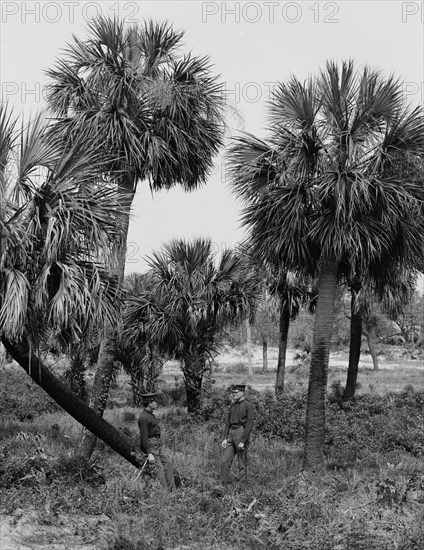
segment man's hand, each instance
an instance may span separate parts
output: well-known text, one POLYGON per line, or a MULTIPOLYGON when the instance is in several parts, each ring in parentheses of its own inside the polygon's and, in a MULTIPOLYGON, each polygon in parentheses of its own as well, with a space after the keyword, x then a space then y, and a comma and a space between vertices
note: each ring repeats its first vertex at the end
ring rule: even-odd
POLYGON ((226 439, 224 439, 221 444, 222 449, 223 448, 226 448, 228 444, 228 440, 226 439))
POLYGON ((238 445, 238 450, 243 451, 245 446, 246 445, 242 442, 241 441, 238 445))
POLYGON ((153 454, 151 453, 149 453, 147 457, 147 459, 150 465, 151 464, 155 464, 155 459, 153 454))

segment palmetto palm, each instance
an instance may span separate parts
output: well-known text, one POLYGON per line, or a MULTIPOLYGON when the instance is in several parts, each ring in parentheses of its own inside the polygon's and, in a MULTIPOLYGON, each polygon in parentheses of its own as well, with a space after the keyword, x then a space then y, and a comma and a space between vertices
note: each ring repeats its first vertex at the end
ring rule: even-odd
MULTIPOLYGON (((378 301, 383 312, 390 318, 394 319, 401 313, 411 300, 417 279, 417 269, 403 269, 394 262, 393 257, 381 262, 377 265, 372 266, 367 275, 358 276, 349 282, 351 297, 350 343, 348 369, 346 384, 343 396, 344 401, 354 398, 358 371, 363 331, 363 320, 370 317, 374 304, 378 301)), ((374 361, 376 356, 372 353, 374 361)))
POLYGON ((298 275, 290 271, 280 270, 278 276, 274 282, 270 287, 270 293, 278 301, 279 313, 279 348, 277 366, 277 372, 275 386, 275 392, 277 397, 281 396, 284 391, 284 387, 286 360, 286 356, 290 321, 296 318, 302 306, 306 304, 311 299, 310 286, 306 278, 298 275))
POLYGON ((142 394, 156 391, 157 380, 161 373, 166 359, 152 340, 147 332, 138 333, 136 338, 133 337, 133 328, 128 314, 132 307, 135 298, 139 297, 141 301, 155 300, 153 282, 150 272, 141 274, 133 273, 125 277, 124 288, 126 297, 123 312, 123 318, 127 325, 123 324, 118 340, 118 349, 117 358, 123 366, 124 370, 130 375, 134 405, 142 407, 142 394))
POLYGON ((284 385, 287 347, 290 321, 296 318, 302 305, 311 302, 310 284, 307 278, 287 269, 280 265, 269 262, 263 257, 261 249, 256 250, 248 238, 244 246, 239 247, 250 266, 262 278, 263 290, 263 297, 271 310, 278 313, 279 317, 278 327, 279 329, 277 371, 275 386, 275 391, 277 398, 284 393, 284 385))
MULTIPOLYGON (((206 181, 213 164, 213 157, 218 151, 221 144, 222 128, 221 94, 218 82, 211 74, 208 59, 181 54, 183 32, 175 32, 170 25, 150 22, 141 25, 129 26, 116 20, 100 18, 89 24, 89 37, 85 42, 75 38, 65 51, 63 57, 48 73, 52 80, 48 95, 49 106, 58 118, 53 132, 67 142, 82 138, 96 150, 101 150, 111 160, 107 173, 113 176, 119 193, 130 199, 122 202, 122 236, 116 262, 112 269, 121 285, 123 281, 130 206, 138 183, 146 180, 153 191, 180 184, 185 190, 193 190, 206 181)), ((95 411, 102 414, 107 398, 115 351, 116 324, 105 327, 105 336, 102 342, 91 402, 95 411)), ((91 452, 93 445, 89 443, 87 453, 91 452)))
POLYGON ((47 137, 42 117, 38 117, 25 128, 19 129, 3 104, 0 108, 0 196, 2 202, 0 212, 0 337, 8 352, 53 399, 75 418, 132 463, 137 464, 130 442, 121 434, 87 407, 42 363, 38 351, 39 345, 46 335, 53 335, 65 343, 76 342, 84 331, 90 318, 95 316, 102 321, 113 317, 116 310, 117 285, 114 279, 106 276, 104 266, 98 259, 105 256, 119 235, 118 217, 113 215, 117 209, 115 192, 104 184, 101 189, 98 184, 103 168, 99 155, 88 154, 85 148, 76 144, 66 153, 47 137))
POLYGON ((238 322, 252 310, 259 291, 259 285, 255 274, 248 270, 242 257, 229 250, 224 251, 220 259, 215 263, 212 244, 209 240, 197 239, 192 242, 181 240, 173 241, 150 258, 149 282, 145 294, 133 299, 129 306, 126 321, 128 339, 144 344, 148 342, 165 355, 177 359, 180 363, 184 376, 187 398, 188 412, 194 412, 200 404, 202 380, 209 361, 213 357, 217 335, 226 324, 238 322))
POLYGON ((318 300, 311 357, 306 430, 305 464, 310 467, 323 464, 325 417, 325 399, 335 291, 338 278, 356 272, 365 273, 371 263, 378 264, 380 258, 396 250, 395 262, 403 266, 414 263, 416 258, 422 258, 424 237, 423 214, 423 186, 418 176, 424 153, 424 126, 421 109, 405 106, 401 84, 392 77, 386 79, 377 71, 366 69, 356 72, 352 62, 335 63, 330 61, 319 75, 302 83, 293 77, 289 82, 278 86, 269 107, 270 134, 267 143, 250 135, 239 138, 229 152, 232 168, 234 191, 246 201, 243 220, 250 229, 253 246, 265 256, 292 268, 318 274, 318 300))

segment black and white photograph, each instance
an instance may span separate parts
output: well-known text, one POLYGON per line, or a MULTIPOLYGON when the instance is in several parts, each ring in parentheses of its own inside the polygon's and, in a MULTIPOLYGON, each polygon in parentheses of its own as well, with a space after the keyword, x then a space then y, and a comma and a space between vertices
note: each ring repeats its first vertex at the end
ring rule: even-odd
POLYGON ((285 1, 121 0, 1 0, 0 15, 0 550, 424 550, 424 2, 392 0, 285 1))

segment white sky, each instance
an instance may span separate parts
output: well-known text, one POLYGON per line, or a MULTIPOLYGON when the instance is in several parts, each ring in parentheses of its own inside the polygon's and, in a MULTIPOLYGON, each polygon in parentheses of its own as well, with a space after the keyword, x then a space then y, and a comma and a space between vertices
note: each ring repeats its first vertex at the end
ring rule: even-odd
MULTIPOLYGON (((17 113, 23 112, 26 117, 43 107, 43 85, 47 82, 43 71, 51 65, 74 34, 84 39, 86 19, 101 13, 120 16, 130 23, 149 18, 160 21, 168 20, 178 29, 185 30, 185 45, 195 55, 209 55, 215 71, 225 83, 227 100, 238 110, 243 122, 234 116, 228 120, 232 134, 242 127, 247 131, 261 135, 265 130, 266 103, 273 83, 286 80, 292 73, 301 79, 316 71, 329 59, 339 60, 353 58, 358 65, 367 64, 395 74, 405 81, 404 90, 413 103, 424 102, 424 2, 402 1, 276 2, 159 1, 151 2, 127 1, 49 1, 27 2, 1 0, 1 70, 2 97, 14 105, 17 113)), ((244 237, 239 222, 240 206, 233 197, 218 158, 216 172, 204 188, 187 195, 177 189, 152 196, 146 184, 141 185, 135 197, 129 234, 126 272, 143 271, 146 267, 143 257, 172 238, 203 236, 210 237, 218 250, 224 246, 233 246, 244 237)))

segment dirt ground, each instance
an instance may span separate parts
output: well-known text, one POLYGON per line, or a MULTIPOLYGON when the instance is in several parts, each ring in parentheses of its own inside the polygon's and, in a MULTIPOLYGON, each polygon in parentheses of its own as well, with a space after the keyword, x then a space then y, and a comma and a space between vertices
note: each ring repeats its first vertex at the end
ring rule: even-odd
MULTIPOLYGON (((93 533, 100 518, 73 518, 71 526, 58 518, 58 523, 54 525, 43 525, 38 515, 34 513, 26 516, 23 510, 16 510, 14 514, 0 516, 0 550, 96 550, 96 546, 91 545, 78 538, 78 523, 86 525, 93 521, 93 533), (47 545, 46 540, 55 541, 47 545), (34 543, 38 539, 40 544, 34 543), (32 540, 28 544, 24 541, 32 540), (67 544, 65 541, 72 541, 67 544)), ((245 352, 224 351, 216 359, 213 367, 217 384, 223 386, 244 378, 250 383, 246 378, 247 360, 245 352)), ((273 389, 275 381, 275 375, 278 353, 277 348, 269 348, 268 353, 268 373, 263 373, 262 350, 260 346, 254 346, 252 356, 254 372, 254 378, 251 384, 256 390, 273 389)), ((424 371, 424 360, 420 358, 413 359, 409 357, 396 358, 379 355, 379 361, 381 371, 391 371, 401 366, 405 373, 411 372, 416 373, 424 371)), ((168 361, 164 366, 163 377, 166 381, 182 379, 181 369, 176 361, 168 361)), ((339 352, 330 354, 330 371, 347 369, 348 359, 346 352, 339 352)), ((373 365, 371 356, 363 354, 358 368, 368 372, 372 372, 373 365)), ((297 350, 288 350, 286 363, 288 372, 298 364, 296 360, 297 350)), ((422 382, 424 386, 424 375, 422 382)))
MULTIPOLYGON (((98 547, 84 544, 78 537, 73 537, 72 532, 75 526, 41 525, 38 513, 34 512, 26 515, 19 509, 12 515, 4 515, 0 516, 0 550, 98 550, 98 547), (58 541, 49 544, 44 541, 51 539, 58 541), (66 543, 65 540, 74 540, 74 542, 66 543), (41 540, 39 544, 33 541, 38 539, 41 540), (24 541, 32 541, 27 543, 24 541)), ((88 518, 84 518, 85 523, 88 518)))

